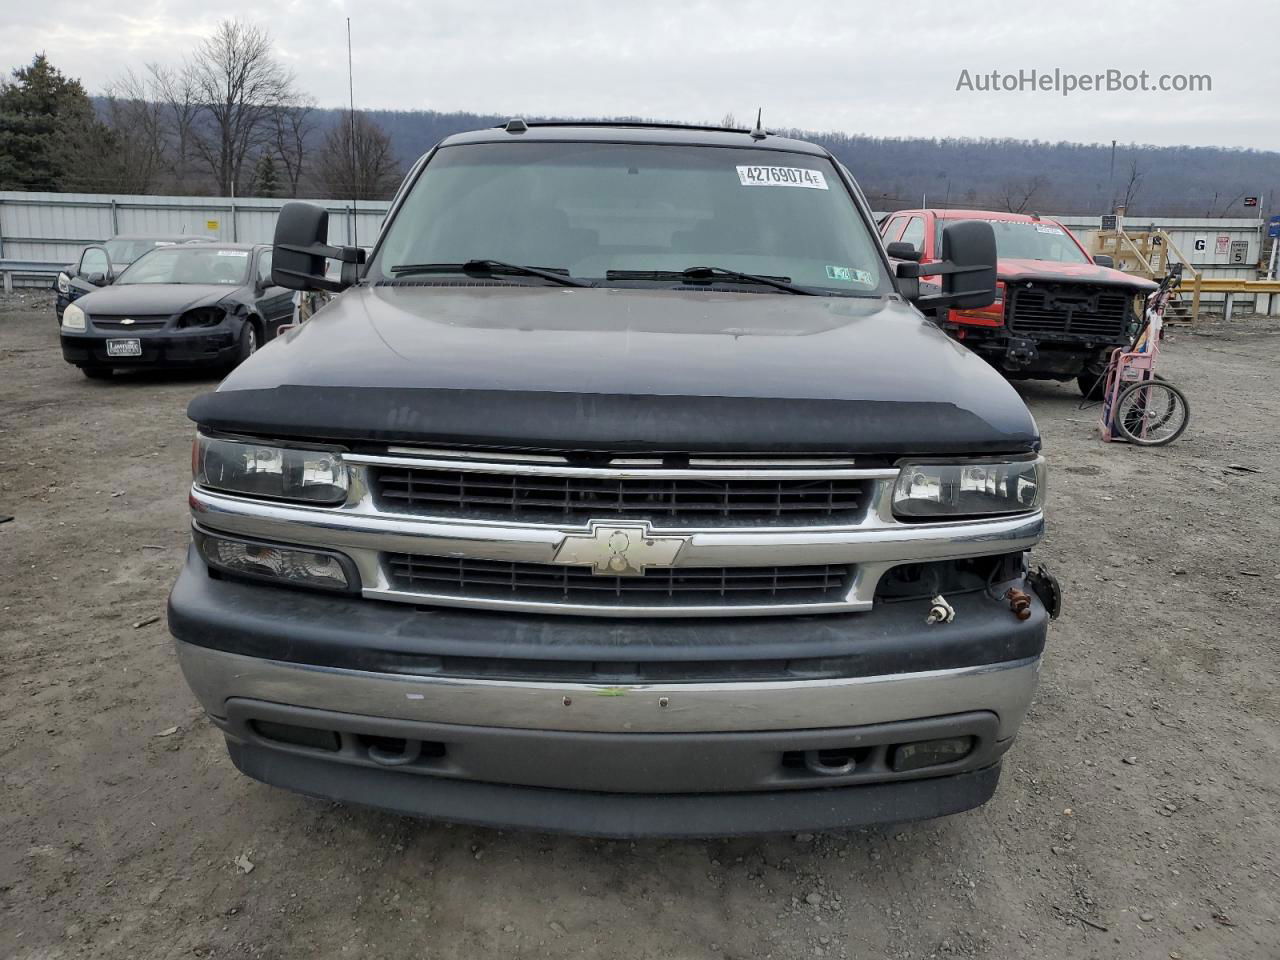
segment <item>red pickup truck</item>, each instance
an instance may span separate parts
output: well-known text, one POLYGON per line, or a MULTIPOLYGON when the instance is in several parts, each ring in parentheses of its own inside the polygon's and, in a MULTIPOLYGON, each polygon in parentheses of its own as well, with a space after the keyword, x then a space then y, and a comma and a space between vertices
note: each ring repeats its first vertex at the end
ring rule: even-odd
MULTIPOLYGON (((891 258, 927 263, 941 259, 941 232, 947 221, 980 219, 992 223, 998 254, 996 301, 989 307, 976 310, 939 310, 935 318, 943 328, 1012 379, 1076 380, 1085 395, 1097 392, 1111 348, 1128 343, 1140 316, 1140 300, 1158 286, 1153 282, 1114 270, 1109 256, 1092 257, 1068 228, 1052 218, 995 211, 920 209, 894 212, 880 222, 880 233, 891 258)), ((920 282, 927 287, 931 279, 926 275, 920 282)))

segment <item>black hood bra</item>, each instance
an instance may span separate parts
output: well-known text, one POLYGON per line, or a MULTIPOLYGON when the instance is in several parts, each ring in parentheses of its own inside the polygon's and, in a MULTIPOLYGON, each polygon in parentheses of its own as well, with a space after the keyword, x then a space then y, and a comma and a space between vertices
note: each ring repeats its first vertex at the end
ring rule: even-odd
POLYGON ((1040 447, 1036 425, 1019 396, 999 373, 896 298, 836 298, 699 290, 575 289, 514 284, 507 286, 362 286, 348 291, 306 324, 271 343, 230 375, 216 392, 193 399, 187 414, 205 428, 278 437, 445 445, 631 451, 911 454, 953 455, 1030 452, 1040 447))

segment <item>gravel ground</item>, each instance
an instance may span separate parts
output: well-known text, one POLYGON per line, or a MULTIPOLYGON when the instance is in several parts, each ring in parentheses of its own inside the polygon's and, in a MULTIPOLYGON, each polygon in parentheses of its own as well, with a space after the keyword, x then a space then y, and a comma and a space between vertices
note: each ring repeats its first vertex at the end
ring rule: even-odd
POLYGON ((1184 440, 1159 451, 1100 444, 1072 386, 1026 386, 1053 465, 1049 539, 1038 552, 1062 577, 1067 611, 1052 629, 1040 691, 992 803, 947 820, 838 834, 706 842, 605 842, 445 826, 304 799, 239 776, 181 679, 163 619, 164 600, 185 548, 189 439, 185 402, 215 384, 208 376, 136 376, 92 383, 62 361, 47 297, 0 300, 0 515, 15 515, 0 527, 0 957, 425 957, 778 958, 807 957, 1270 958, 1280 956, 1280 697, 1277 693, 1280 550, 1277 436, 1280 327, 1273 320, 1216 324, 1169 338, 1164 371, 1187 389, 1196 417, 1184 440))

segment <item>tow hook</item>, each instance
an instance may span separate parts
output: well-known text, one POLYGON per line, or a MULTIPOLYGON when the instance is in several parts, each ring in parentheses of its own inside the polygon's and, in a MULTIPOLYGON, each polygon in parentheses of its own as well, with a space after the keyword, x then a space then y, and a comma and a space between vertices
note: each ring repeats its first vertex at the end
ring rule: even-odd
POLYGON ((1031 615, 1031 600, 1030 595, 1016 588, 1011 588, 1006 592, 1005 597, 1009 602, 1010 608, 1019 620, 1028 620, 1031 615))
POLYGON ((955 619, 955 610, 940 593, 932 598, 930 610, 926 620, 926 624, 949 623, 955 619))
POLYGON ((1011 337, 1007 343, 1005 361, 1012 368, 1019 369, 1031 365, 1038 357, 1038 351, 1035 341, 1029 338, 1011 337))

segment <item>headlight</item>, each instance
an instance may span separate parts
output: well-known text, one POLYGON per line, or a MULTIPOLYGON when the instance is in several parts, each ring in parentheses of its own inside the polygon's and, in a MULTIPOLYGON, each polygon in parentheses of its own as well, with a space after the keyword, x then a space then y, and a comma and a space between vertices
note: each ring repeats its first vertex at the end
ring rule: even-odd
POLYGON ((285 447, 197 435, 193 458, 193 475, 196 483, 207 488, 258 497, 332 504, 346 499, 347 476, 340 452, 327 450, 285 447))
POLYGON ((62 325, 64 329, 84 332, 87 328, 86 314, 82 308, 74 304, 70 304, 65 308, 62 319, 62 325))
POLYGON ((1004 462, 938 463, 904 463, 895 486, 893 504, 894 515, 910 519, 1001 514, 1029 512, 1042 506, 1045 494, 1046 466, 1042 457, 1033 460, 1004 462))
POLYGON ((236 539, 195 529, 192 534, 198 549, 210 567, 238 576, 331 590, 354 591, 356 583, 353 567, 349 574, 350 560, 332 553, 236 539))
POLYGON ((65 295, 71 293, 70 281, 68 276, 63 272, 59 272, 56 279, 56 286, 57 292, 65 295))
POLYGON ((177 328, 202 327, 210 327, 219 325, 226 317, 225 311, 219 307, 204 307, 190 310, 180 316, 177 322, 177 328))

